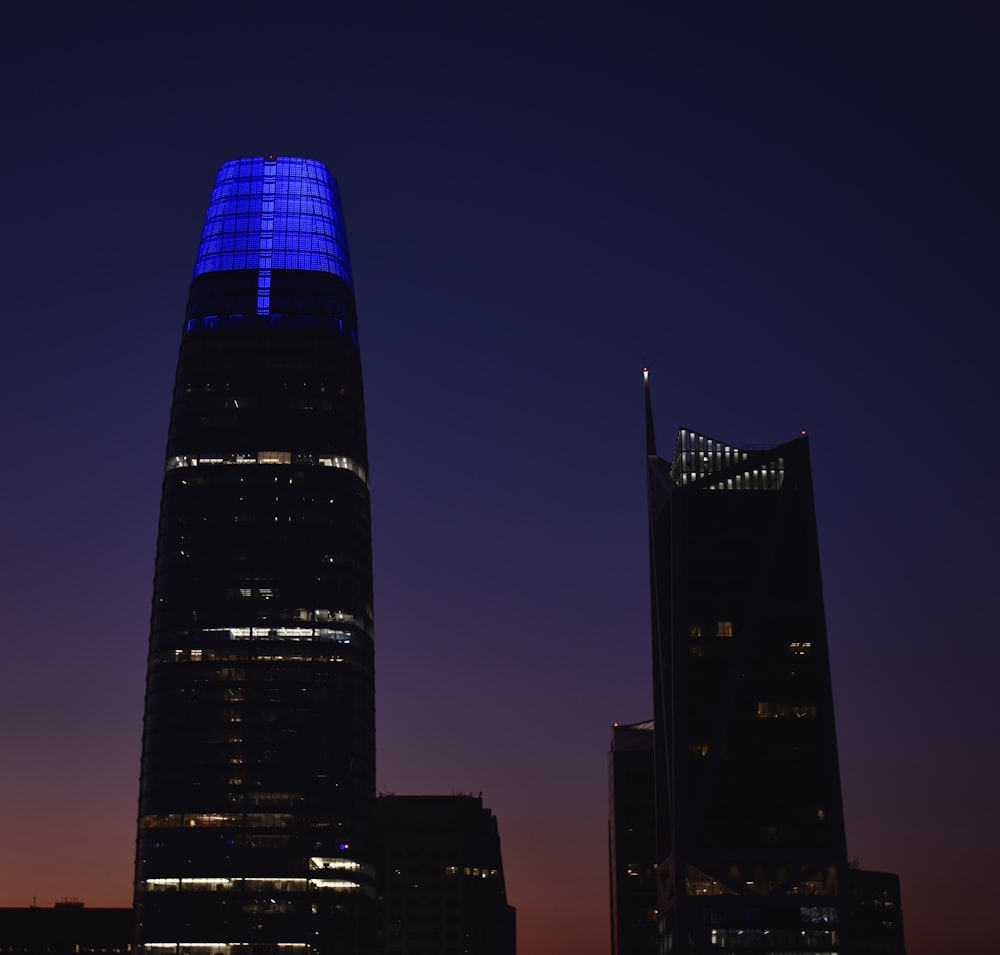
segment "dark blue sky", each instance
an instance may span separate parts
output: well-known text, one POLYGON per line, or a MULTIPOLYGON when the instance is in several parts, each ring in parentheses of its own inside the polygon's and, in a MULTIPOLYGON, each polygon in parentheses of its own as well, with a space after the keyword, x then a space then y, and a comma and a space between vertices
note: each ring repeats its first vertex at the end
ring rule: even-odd
POLYGON ((340 179, 356 280, 368 409, 376 564, 380 788, 399 793, 481 791, 501 823, 510 900, 518 907, 521 954, 606 952, 606 757, 611 722, 644 719, 651 713, 641 373, 650 364, 661 453, 682 424, 735 443, 778 443, 808 429, 812 445, 850 850, 864 866, 901 872, 910 955, 971 949, 990 902, 998 832, 996 560, 997 140, 997 15, 989 4, 624 3, 243 4, 40 4, 4 12, 0 29, 5 106, 3 253, 7 337, 3 365, 4 664, 1 669, 0 906, 80 896, 90 904, 127 904, 130 892, 144 666, 157 511, 170 392, 188 281, 216 168, 229 157, 273 152, 322 158, 340 179))

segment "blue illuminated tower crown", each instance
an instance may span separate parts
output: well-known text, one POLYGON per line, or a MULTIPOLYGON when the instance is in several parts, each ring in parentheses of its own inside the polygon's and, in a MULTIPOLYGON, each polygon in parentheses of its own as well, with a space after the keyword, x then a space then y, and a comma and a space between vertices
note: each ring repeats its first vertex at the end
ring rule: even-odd
POLYGON ((371 952, 374 945, 374 686, 371 545, 364 404, 352 279, 338 191, 324 164, 312 160, 267 155, 223 163, 213 191, 188 297, 171 412, 160 518, 149 651, 135 889, 140 947, 180 955, 294 955, 371 952))
MULTIPOLYGON (((271 319, 271 325, 292 319, 286 314, 288 302, 275 302, 271 291, 274 274, 281 271, 323 273, 338 277, 352 294, 353 284, 342 210, 336 184, 323 164, 309 159, 270 156, 236 159, 221 165, 207 213, 194 271, 194 279, 219 273, 254 274, 254 302, 245 297, 250 288, 246 279, 241 283, 244 296, 237 313, 196 308, 188 317, 188 332, 204 324, 212 327, 219 322, 247 322, 254 316, 271 319)), ((321 309, 319 314, 309 314, 314 322, 321 319, 326 310, 321 309)), ((305 317, 300 308, 300 325, 305 317)))
POLYGON ((257 313, 267 314, 271 268, 280 268, 327 272, 337 275, 353 288, 343 217, 337 189, 325 166, 316 160, 269 156, 233 160, 222 164, 211 198, 194 273, 257 269, 261 293, 257 313))

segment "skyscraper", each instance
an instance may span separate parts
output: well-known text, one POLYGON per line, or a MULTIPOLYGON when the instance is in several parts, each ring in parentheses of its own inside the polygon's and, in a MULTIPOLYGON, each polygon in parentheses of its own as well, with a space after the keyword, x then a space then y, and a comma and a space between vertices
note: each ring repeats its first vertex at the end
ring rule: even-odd
POLYGON ((847 952, 844 893, 847 861, 829 665, 807 437, 768 449, 742 449, 682 428, 669 461, 656 455, 647 385, 646 392, 654 681, 657 856, 660 866, 660 951, 664 953, 847 952))
POLYGON ((147 952, 205 955, 370 952, 374 945, 374 692, 371 548, 365 417, 352 277, 337 187, 321 162, 268 155, 223 163, 207 213, 185 313, 168 436, 156 560, 143 737, 135 891, 139 943, 147 952))

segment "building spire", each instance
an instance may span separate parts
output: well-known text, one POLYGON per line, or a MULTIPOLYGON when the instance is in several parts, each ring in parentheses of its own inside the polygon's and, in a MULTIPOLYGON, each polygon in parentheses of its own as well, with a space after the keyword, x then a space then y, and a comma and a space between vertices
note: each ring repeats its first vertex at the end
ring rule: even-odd
POLYGON ((649 381, 649 367, 643 367, 644 389, 645 411, 646 447, 647 456, 656 456, 655 437, 652 414, 649 381))

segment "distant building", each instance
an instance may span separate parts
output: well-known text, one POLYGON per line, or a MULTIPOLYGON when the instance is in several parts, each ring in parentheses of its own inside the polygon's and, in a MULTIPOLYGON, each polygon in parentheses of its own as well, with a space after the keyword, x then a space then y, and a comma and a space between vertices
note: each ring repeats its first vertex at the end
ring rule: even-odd
MULTIPOLYGON (((742 448, 681 428, 670 461, 656 454, 647 382, 646 401, 653 642, 657 856, 659 863, 659 951, 664 955, 818 952, 851 955, 860 950, 862 929, 854 917, 865 889, 852 901, 844 823, 808 441, 805 436, 769 449, 742 448)), ((897 947, 875 950, 902 952, 901 929, 897 947)))
POLYGON ((0 955, 127 955, 132 951, 133 913, 132 908, 86 908, 81 901, 63 901, 50 908, 34 906, 22 908, 0 908, 0 955))
POLYGON ((901 955, 904 951, 904 936, 899 876, 895 874, 851 868, 846 883, 847 912, 852 929, 854 945, 850 955, 901 955))
POLYGON ((380 848, 380 892, 382 907, 379 950, 382 955, 515 955, 515 909, 507 903, 497 819, 478 796, 385 796, 376 799, 376 817, 380 848))
POLYGON ((609 873, 611 905, 611 955, 654 955, 656 949, 657 861, 655 849, 654 728, 652 720, 633 724, 614 726, 609 761, 609 873))

